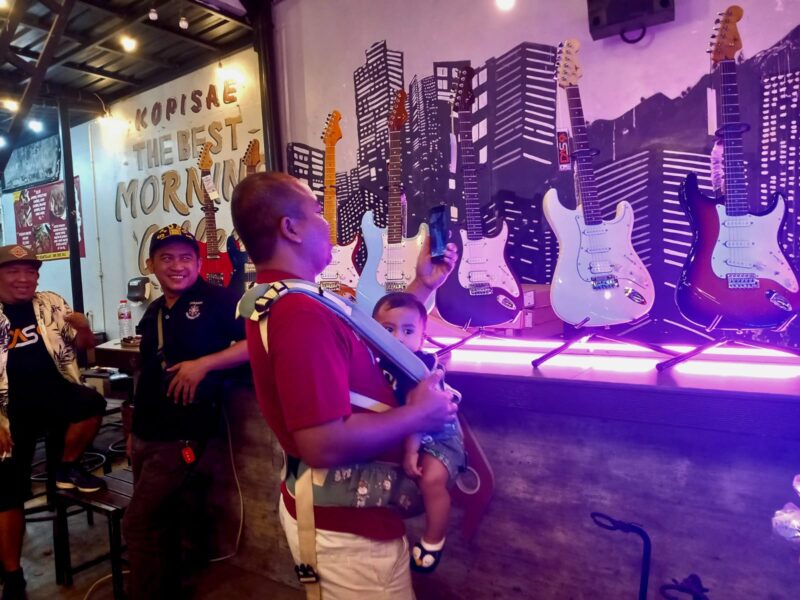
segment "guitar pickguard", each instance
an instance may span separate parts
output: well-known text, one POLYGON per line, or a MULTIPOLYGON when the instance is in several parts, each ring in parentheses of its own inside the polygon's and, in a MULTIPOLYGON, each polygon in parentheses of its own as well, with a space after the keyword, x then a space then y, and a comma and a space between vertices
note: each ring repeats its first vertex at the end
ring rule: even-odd
POLYGON ((461 286, 470 291, 470 295, 476 296, 493 294, 492 288, 498 288, 506 292, 507 296, 516 297, 520 294, 519 286, 510 269, 503 258, 504 249, 508 238, 508 226, 504 221, 499 235, 491 238, 485 237, 478 240, 469 240, 465 229, 460 230, 463 255, 459 263, 458 274, 458 279, 461 286))
POLYGON ((725 206, 721 204, 716 206, 717 215, 719 222, 719 232, 712 256, 712 270, 716 276, 727 280, 732 290, 758 286, 758 279, 764 278, 775 281, 793 293, 800 289, 797 278, 779 247, 776 233, 780 228, 785 210, 785 201, 779 197, 773 210, 763 215, 746 214, 741 216, 730 216, 725 213, 725 206))

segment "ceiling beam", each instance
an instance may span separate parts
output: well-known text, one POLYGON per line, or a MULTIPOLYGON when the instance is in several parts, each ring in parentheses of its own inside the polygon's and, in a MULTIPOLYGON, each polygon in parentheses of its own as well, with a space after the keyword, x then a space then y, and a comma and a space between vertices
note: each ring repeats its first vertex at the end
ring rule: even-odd
POLYGON ((203 3, 199 2, 196 0, 182 0, 183 2, 194 6, 212 14, 217 17, 231 22, 249 31, 253 31, 253 27, 245 20, 237 16, 225 13, 203 3))
MULTIPOLYGON (((150 7, 145 10, 121 12, 107 6, 100 0, 76 0, 81 4, 103 13, 109 16, 121 19, 125 22, 125 26, 121 30, 136 24, 169 34, 176 38, 203 48, 208 51, 213 52, 217 52, 217 47, 212 43, 207 42, 190 34, 186 33, 182 29, 168 27, 160 23, 160 21, 149 21, 147 17, 149 13, 150 7)), ((161 0, 153 5, 156 9, 168 3, 169 0, 161 0)))
MULTIPOLYGON (((125 57, 143 61, 165 68, 173 69, 177 65, 173 62, 164 60, 156 56, 142 51, 138 49, 134 52, 130 53, 110 45, 98 44, 97 48, 106 52, 125 57)), ((24 14, 20 25, 41 31, 46 32, 50 29, 51 20, 39 17, 39 18, 24 14)), ((74 32, 67 31, 62 36, 63 39, 73 42, 82 46, 88 46, 92 43, 90 38, 84 35, 74 32)))
POLYGON ((5 26, 0 33, 0 64, 7 62, 10 45, 16 32, 16 30, 25 12, 23 7, 25 3, 18 1, 12 3, 6 18, 5 26))
MULTIPOLYGON (((59 44, 61 36, 67 25, 75 0, 63 0, 62 5, 57 5, 56 16, 36 65, 36 69, 32 77, 28 81, 20 101, 20 105, 9 127, 7 144, 5 148, 0 149, 0 172, 4 171, 13 150, 22 127, 23 122, 27 116, 36 98, 47 71, 47 67, 52 59, 59 44)), ((15 6, 21 3, 15 2, 15 6)))
MULTIPOLYGON (((59 66, 87 74, 103 78, 130 86, 138 86, 142 84, 140 80, 106 70, 101 68, 93 67, 84 63, 80 64, 72 62, 66 62, 59 66)), ((12 46, 13 51, 22 56, 34 59, 38 59, 40 55, 38 52, 22 48, 16 48, 12 46)), ((30 62, 27 64, 32 66, 30 62)))
MULTIPOLYGON (((103 114, 103 106, 110 103, 103 95, 88 93, 83 93, 77 90, 43 82, 36 99, 32 104, 38 106, 56 106, 59 99, 69 102, 71 108, 82 111, 103 114)), ((16 99, 21 97, 24 90, 21 87, 0 83, 0 95, 16 99)))

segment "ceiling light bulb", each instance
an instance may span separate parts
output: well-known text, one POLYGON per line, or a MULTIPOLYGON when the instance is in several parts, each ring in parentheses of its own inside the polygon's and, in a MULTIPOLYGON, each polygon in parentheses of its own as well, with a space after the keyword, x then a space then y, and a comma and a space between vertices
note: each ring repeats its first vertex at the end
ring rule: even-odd
POLYGON ((158 20, 158 13, 156 9, 157 8, 151 8, 149 11, 148 16, 149 20, 154 21, 158 20))
POLYGON ((0 10, 5 10, 9 8, 9 5, 7 0, 0 0, 0 10))
POLYGON ((2 104, 4 108, 12 112, 16 112, 19 108, 19 102, 9 99, 5 99, 7 100, 3 100, 2 104))
POLYGON ((179 27, 184 30, 188 29, 189 25, 188 21, 185 16, 181 16, 179 20, 179 27))
POLYGON ((135 39, 127 35, 123 35, 120 39, 121 45, 126 52, 131 52, 135 50, 138 44, 135 39))
POLYGON ((28 127, 33 131, 36 133, 39 133, 43 131, 43 125, 42 121, 34 120, 33 119, 28 121, 28 127))
MULTIPOLYGON (((5 137, 1 136, 0 137, 0 148, 4 148, 6 145, 6 141, 5 137)), ((2 0, 0 0, 1 3, 2 0)))
POLYGON ((499 10, 504 11, 508 11, 512 9, 515 4, 515 0, 495 0, 496 5, 499 10))

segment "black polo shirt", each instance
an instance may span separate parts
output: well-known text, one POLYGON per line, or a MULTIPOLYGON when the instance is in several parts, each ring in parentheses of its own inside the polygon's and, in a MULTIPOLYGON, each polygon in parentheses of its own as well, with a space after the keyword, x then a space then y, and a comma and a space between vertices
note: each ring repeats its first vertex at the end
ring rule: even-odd
POLYGON ((158 320, 160 311, 162 315, 164 346, 164 358, 168 367, 183 361, 193 360, 228 348, 232 342, 244 339, 244 322, 234 314, 240 295, 232 290, 212 285, 198 277, 196 283, 182 294, 172 308, 166 308, 163 295, 150 305, 139 323, 139 330, 142 336, 140 349, 141 359, 141 371, 136 390, 133 423, 133 432, 142 439, 160 441, 205 439, 216 430, 218 421, 218 408, 223 395, 226 382, 241 378, 241 369, 235 369, 209 372, 198 387, 194 403, 184 406, 166 395, 167 382, 158 353, 158 320))

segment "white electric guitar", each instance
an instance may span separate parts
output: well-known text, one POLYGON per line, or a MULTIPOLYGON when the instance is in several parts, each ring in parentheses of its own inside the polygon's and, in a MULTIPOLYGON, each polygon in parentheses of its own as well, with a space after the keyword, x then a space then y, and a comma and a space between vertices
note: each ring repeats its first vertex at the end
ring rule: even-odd
POLYGON ((324 168, 324 179, 323 214, 329 226, 329 238, 332 245, 332 258, 329 264, 318 277, 317 281, 323 289, 354 299, 359 276, 353 260, 357 249, 358 241, 358 235, 347 245, 338 245, 338 213, 336 189, 335 154, 335 146, 342 136, 340 125, 341 114, 335 110, 328 115, 322 138, 325 147, 324 168))
POLYGON ((631 241, 634 217, 630 203, 624 200, 618 204, 614 218, 608 222, 602 219, 592 164, 592 159, 577 81, 581 75, 576 54, 580 44, 575 40, 568 40, 559 46, 556 71, 557 84, 566 91, 574 146, 573 150, 578 206, 575 210, 565 208, 560 202, 555 189, 548 190, 543 201, 544 213, 559 242, 559 255, 551 288, 551 305, 562 321, 578 326, 600 327, 632 322, 644 316, 653 306, 655 291, 651 276, 633 248, 631 241))
POLYGON ((378 300, 387 293, 404 291, 416 274, 416 266, 419 254, 427 235, 427 225, 422 224, 416 236, 404 237, 405 214, 402 196, 402 130, 408 116, 405 106, 407 95, 405 91, 398 89, 387 120, 390 149, 388 165, 388 222, 385 230, 375 225, 372 210, 365 213, 361 225, 363 238, 367 248, 367 260, 358 282, 357 301, 360 308, 369 315, 378 300))

